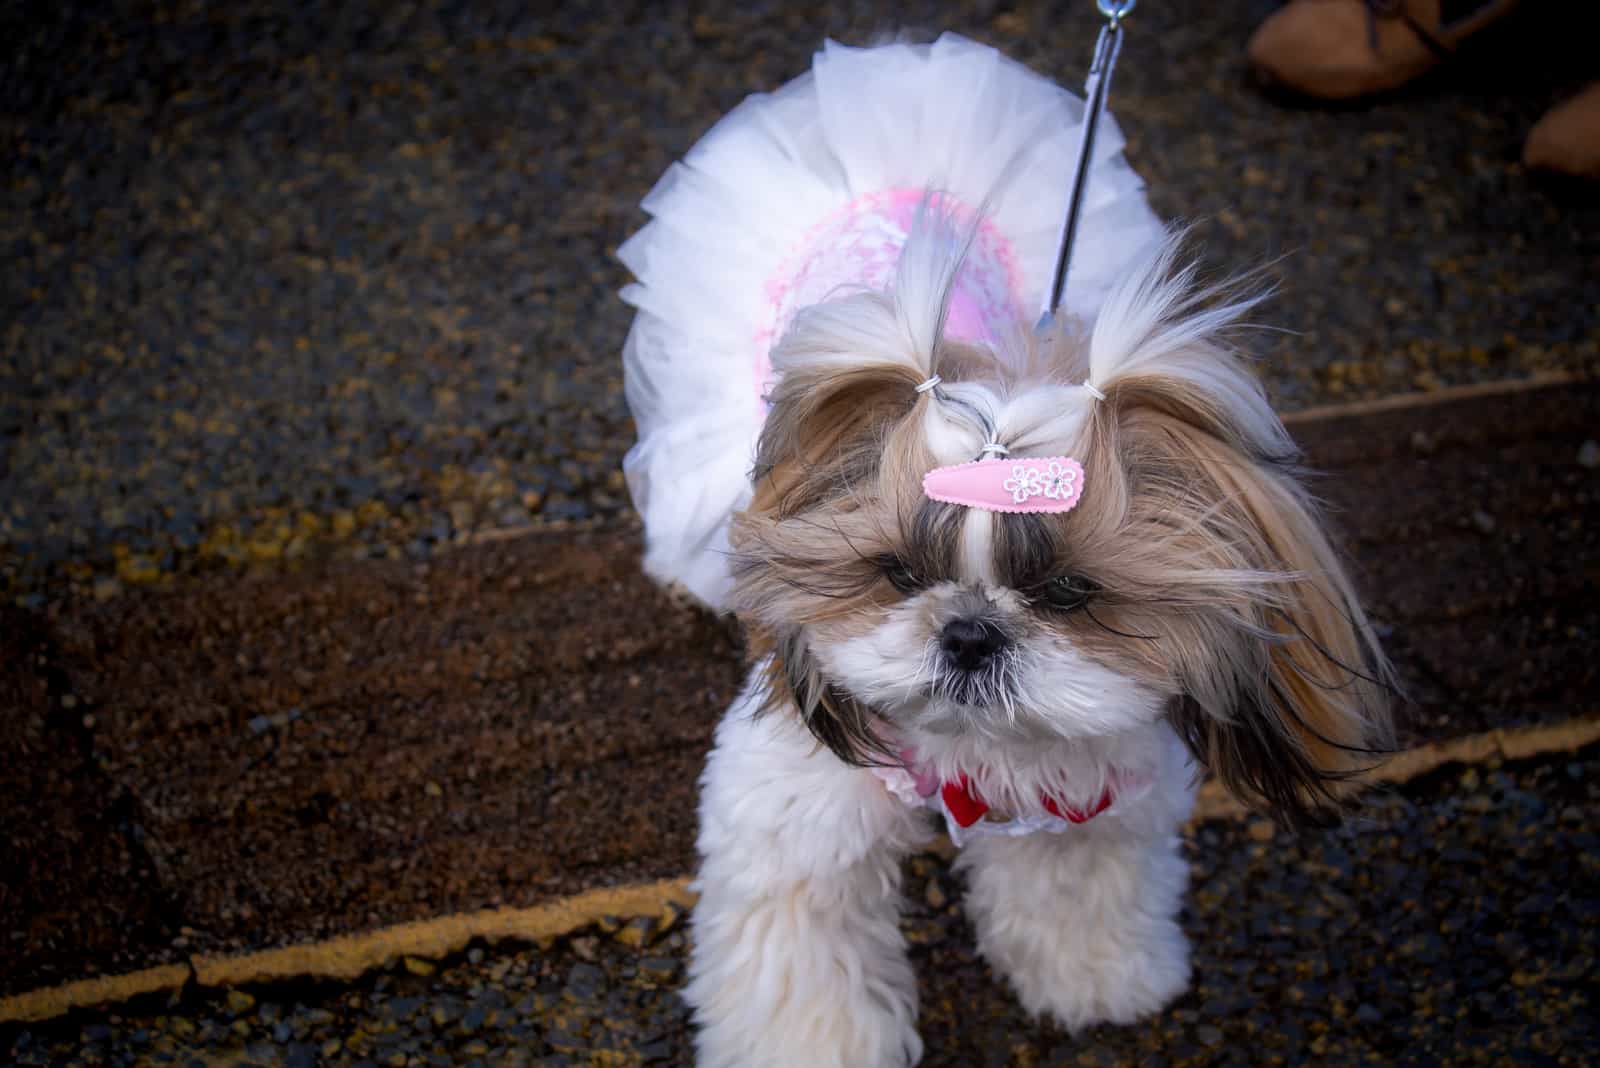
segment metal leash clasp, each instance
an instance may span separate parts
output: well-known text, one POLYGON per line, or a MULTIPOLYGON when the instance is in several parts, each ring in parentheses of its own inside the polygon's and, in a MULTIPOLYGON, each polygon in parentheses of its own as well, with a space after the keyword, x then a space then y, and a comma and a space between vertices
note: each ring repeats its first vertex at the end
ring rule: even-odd
POLYGON ((1096 0, 1097 8, 1107 20, 1097 39, 1093 58, 1084 86, 1085 109, 1070 195, 1058 242, 1055 271, 1041 311, 1039 329, 1048 328, 1063 301, 1070 260, 1091 166, 1097 129, 1106 106, 1113 73, 1121 48, 1123 33, 1121 20, 1133 10, 1137 0, 1096 0))

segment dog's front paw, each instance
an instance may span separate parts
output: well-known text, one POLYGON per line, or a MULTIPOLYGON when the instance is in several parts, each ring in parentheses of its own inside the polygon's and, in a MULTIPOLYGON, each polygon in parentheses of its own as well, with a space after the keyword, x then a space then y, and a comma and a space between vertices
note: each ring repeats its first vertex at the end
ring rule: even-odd
POLYGON ((915 978, 898 929, 891 887, 894 871, 865 867, 848 875, 749 899, 718 885, 705 887, 694 911, 694 940, 685 995, 699 1025, 697 1045, 699 1068, 907 1068, 920 1058, 922 1046, 916 1031, 917 994, 915 978), (876 895, 851 884, 851 879, 875 882, 876 895))
POLYGON ((915 1028, 916 994, 914 977, 902 951, 873 938, 838 938, 813 916, 797 929, 790 924, 797 918, 791 902, 774 902, 756 907, 739 919, 740 938, 723 941, 715 937, 720 924, 702 910, 696 918, 700 934, 691 963, 691 979, 684 993, 700 1027, 696 1039, 698 1068, 907 1068, 919 1061, 923 1047, 915 1028))
POLYGON ((922 1045, 914 1027, 881 1010, 830 1006, 815 1014, 797 1012, 792 1018, 770 1017, 760 1021, 713 1020, 701 1015, 702 1026, 696 1036, 697 1068, 904 1068, 909 1068, 921 1058, 922 1045))
POLYGON ((987 956, 1007 974, 1021 1003, 1031 1014, 1049 1016, 1073 1033, 1101 1023, 1128 1024, 1158 1012, 1187 989, 1191 973, 1188 942, 1175 921, 1167 920, 1149 926, 1134 939, 1071 937, 1052 947, 1030 939, 1009 943, 1004 939, 993 939, 984 947, 987 956))
POLYGON ((1008 977, 1023 1006, 1033 1014, 1049 1016, 1073 1032, 1104 1022, 1127 1024, 1158 1011, 1187 989, 1190 976, 1188 943, 1176 919, 1188 872, 1173 840, 1142 842, 1112 832, 1061 841, 1042 836, 982 839, 972 844, 962 859, 970 877, 966 905, 974 920, 981 952, 1008 977))

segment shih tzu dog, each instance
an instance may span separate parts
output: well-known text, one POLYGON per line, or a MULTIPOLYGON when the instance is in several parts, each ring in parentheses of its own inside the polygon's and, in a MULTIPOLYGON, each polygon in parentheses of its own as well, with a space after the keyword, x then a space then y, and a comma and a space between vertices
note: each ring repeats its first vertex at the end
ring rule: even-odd
MULTIPOLYGON (((1295 461, 1294 445, 1226 333, 1255 302, 1202 287, 1157 226, 1144 252, 1099 252, 1107 277, 1086 308, 1036 329, 1016 293, 1034 287, 1027 249, 1007 251, 991 203, 896 185, 854 184, 794 250, 775 250, 767 328, 759 327, 757 435, 721 545, 704 537, 694 550, 727 580, 705 599, 739 614, 756 660, 747 685, 721 722, 701 785, 698 891, 689 986, 702 1065, 902 1066, 919 1060, 916 986, 897 919, 902 860, 942 823, 955 843, 980 948, 1028 1009, 1073 1030, 1153 1014, 1187 987, 1191 966, 1177 916, 1187 877, 1177 838, 1204 768, 1249 802, 1293 824, 1316 824, 1338 813, 1345 779, 1387 745, 1386 664, 1295 461), (868 264, 845 282, 816 264, 868 264)), ((628 378, 644 441, 694 421, 651 409, 665 374, 691 374, 680 346, 651 344, 674 320, 638 249, 623 251, 642 278, 628 378)), ((661 516, 643 458, 629 472, 654 544, 673 520, 661 516)), ((846 56, 872 70, 876 49, 846 56)), ((1008 78, 1033 77, 993 59, 1008 78)), ((658 553, 651 570, 674 577, 658 553)))

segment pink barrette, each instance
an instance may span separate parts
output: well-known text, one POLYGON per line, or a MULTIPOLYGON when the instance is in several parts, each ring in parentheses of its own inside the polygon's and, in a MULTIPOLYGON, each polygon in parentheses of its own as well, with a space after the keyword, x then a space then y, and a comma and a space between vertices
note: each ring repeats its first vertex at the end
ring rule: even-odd
POLYGON ((1068 457, 994 458, 937 468, 927 473, 923 481, 924 493, 929 499, 997 512, 1016 513, 1056 513, 1069 511, 1078 503, 1083 489, 1084 473, 1080 462, 1068 457))

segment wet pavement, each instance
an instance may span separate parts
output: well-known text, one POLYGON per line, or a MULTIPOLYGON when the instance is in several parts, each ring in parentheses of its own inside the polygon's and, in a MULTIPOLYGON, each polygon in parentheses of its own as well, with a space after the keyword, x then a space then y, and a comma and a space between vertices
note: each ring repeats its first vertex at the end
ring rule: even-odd
MULTIPOLYGON (((1600 963, 1600 750, 1591 750, 1499 767, 1450 767, 1372 800, 1361 819, 1339 830, 1295 837, 1260 822, 1212 822, 1191 829, 1185 839, 1194 879, 1182 923, 1195 945, 1195 985, 1167 1010, 1137 1027, 1100 1027, 1076 1038, 1025 1018, 999 980, 974 953, 971 929, 960 912, 961 884, 941 858, 923 855, 908 862, 906 931, 919 976, 927 1066, 1454 1065, 1585 1065, 1600 1046, 1600 963)), ((412 959, 348 986, 289 985, 206 993, 0 1032, 0 1046, 20 1065, 670 1065, 692 1062, 688 1014, 680 998, 687 928, 676 912, 667 920, 602 923, 542 946, 477 946, 445 962, 412 959)))
MULTIPOLYGON (((742 96, 797 75, 825 35, 860 44, 898 29, 963 31, 1071 84, 1080 82, 1097 22, 1090 3, 870 4, 839 8, 724 0, 692 6, 486 1, 466 4, 245 2, 222 5, 116 0, 102 4, 12 4, 0 16, 0 38, 12 43, 0 68, 0 243, 8 262, 0 277, 0 591, 35 605, 68 589, 107 597, 180 574, 333 555, 422 557, 479 529, 619 519, 628 510, 617 466, 631 438, 617 358, 629 315, 614 293, 628 279, 611 253, 644 220, 636 205, 663 169, 742 96)), ((1261 337, 1264 378, 1284 407, 1600 363, 1600 196, 1526 175, 1518 162, 1522 136, 1548 104, 1590 76, 1600 8, 1551 1, 1423 86, 1365 108, 1330 111, 1280 106, 1249 84, 1241 47, 1268 0, 1161 0, 1136 12, 1114 101, 1158 212, 1198 222, 1197 241, 1220 270, 1273 264, 1283 288, 1266 316, 1288 332, 1261 337)))

